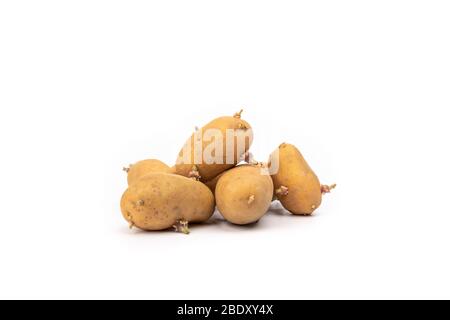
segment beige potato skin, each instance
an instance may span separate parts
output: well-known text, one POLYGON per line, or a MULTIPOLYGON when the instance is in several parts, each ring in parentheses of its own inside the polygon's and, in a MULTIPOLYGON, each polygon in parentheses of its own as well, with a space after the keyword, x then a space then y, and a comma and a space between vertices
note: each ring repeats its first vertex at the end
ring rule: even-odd
POLYGON ((211 180, 204 182, 204 183, 215 195, 215 190, 218 182, 221 177, 227 172, 233 169, 228 169, 217 176, 211 180))
POLYGON ((211 180, 204 182, 204 183, 211 191, 211 192, 215 193, 215 190, 219 179, 222 177, 223 173, 220 174, 211 180))
POLYGON ((273 193, 273 182, 269 175, 262 175, 260 167, 248 165, 243 165, 229 170, 222 175, 218 181, 216 187, 215 192, 217 207, 220 212, 226 220, 234 224, 243 225, 253 223, 259 220, 268 210, 272 201, 273 193))
POLYGON ((128 177, 127 175, 128 185, 131 185, 137 181, 144 176, 150 173, 160 172, 165 173, 173 173, 173 169, 161 161, 154 159, 146 159, 129 166, 131 168, 127 169, 128 177))
POLYGON ((213 214, 215 207, 214 197, 211 191, 202 183, 188 178, 173 174, 161 173, 150 173, 143 177, 127 189, 123 195, 121 201, 121 209, 123 216, 128 223, 143 230, 162 230, 170 228, 175 225, 178 221, 183 220, 190 222, 203 222, 209 219, 213 214))
MULTIPOLYGON (((279 192, 275 194, 285 209, 289 210, 292 214, 303 215, 310 215, 321 205, 322 197, 321 185, 319 179, 310 167, 298 149, 293 145, 284 143, 279 146, 279 171, 272 176, 275 192, 283 186, 288 188, 288 194, 284 195, 279 192)), ((276 151, 270 155, 269 166, 277 159, 276 151)))
POLYGON ((253 134, 250 124, 240 118, 240 114, 236 114, 234 117, 226 116, 215 119, 200 129, 204 132, 209 129, 218 129, 222 133, 223 141, 223 159, 222 164, 207 164, 203 152, 205 149, 211 142, 202 140, 202 152, 203 158, 201 164, 194 164, 194 133, 185 144, 185 146, 191 143, 191 154, 188 163, 183 163, 183 147, 180 151, 175 166, 175 173, 187 177, 189 177, 194 165, 195 165, 201 177, 201 181, 207 181, 211 180, 223 172, 235 166, 240 162, 243 154, 248 151, 253 141, 253 134), (226 164, 226 129, 234 129, 238 135, 248 133, 250 138, 246 140, 244 152, 238 154, 237 145, 238 138, 235 136, 234 143, 234 162, 231 164, 226 164))

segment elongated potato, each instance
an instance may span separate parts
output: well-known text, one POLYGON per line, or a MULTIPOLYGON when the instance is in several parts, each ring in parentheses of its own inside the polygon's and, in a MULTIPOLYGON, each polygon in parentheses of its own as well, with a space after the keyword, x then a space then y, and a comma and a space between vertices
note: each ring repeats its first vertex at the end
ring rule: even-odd
POLYGON ((278 149, 271 154, 269 161, 269 168, 278 163, 278 171, 272 175, 275 191, 275 195, 280 201, 284 208, 293 214, 302 215, 310 215, 321 205, 322 199, 322 193, 326 193, 336 186, 321 186, 318 178, 297 148, 291 144, 283 143, 278 149))
POLYGON ((242 165, 229 170, 222 175, 218 181, 216 187, 215 192, 217 207, 219 211, 228 222, 241 225, 248 224, 258 221, 268 210, 272 201, 273 193, 273 182, 269 175, 262 175, 260 167, 248 165, 242 165))
POLYGON ((174 227, 179 231, 184 233, 188 233, 187 222, 203 222, 209 219, 213 213, 215 208, 214 197, 211 191, 202 183, 188 178, 173 174, 161 173, 150 173, 138 180, 127 189, 123 195, 121 201, 121 210, 124 217, 130 225, 145 230, 162 230, 174 227))
POLYGON ((161 161, 156 159, 146 159, 148 160, 143 160, 129 166, 129 168, 124 168, 128 175, 127 177, 128 185, 130 185, 137 181, 144 176, 150 173, 160 172, 165 173, 173 173, 173 169, 161 161))
POLYGON ((175 173, 181 175, 188 177, 196 176, 202 181, 207 181, 211 180, 223 172, 235 166, 240 162, 243 156, 249 149, 253 141, 253 133, 250 125, 245 121, 241 119, 241 111, 233 116, 222 117, 215 119, 203 127, 191 136, 185 144, 178 156, 175 167, 175 173))

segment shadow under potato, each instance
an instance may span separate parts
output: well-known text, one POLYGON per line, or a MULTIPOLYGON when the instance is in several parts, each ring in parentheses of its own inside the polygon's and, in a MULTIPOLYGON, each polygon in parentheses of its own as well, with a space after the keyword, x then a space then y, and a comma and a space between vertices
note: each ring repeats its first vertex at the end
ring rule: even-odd
MULTIPOLYGON (((284 209, 279 201, 274 201, 271 205, 267 213, 259 220, 250 224, 242 225, 234 224, 229 222, 216 210, 212 217, 205 222, 199 223, 190 223, 189 228, 192 232, 212 226, 223 226, 227 228, 219 228, 222 232, 227 230, 231 231, 240 230, 248 230, 261 229, 262 226, 264 229, 271 229, 270 223, 265 223, 264 226, 260 223, 262 219, 273 217, 286 217, 290 219, 297 219, 295 218, 304 219, 311 219, 315 216, 319 214, 319 211, 315 214, 311 215, 295 215, 284 209)), ((170 229, 154 231, 147 231, 136 228, 132 228, 131 232, 136 235, 157 234, 166 234, 177 233, 170 229)), ((125 232, 129 233, 131 230, 123 228, 121 229, 125 232)))
POLYGON ((293 214, 291 213, 283 207, 279 201, 274 201, 266 214, 267 215, 285 216, 290 218, 294 217, 307 218, 312 218, 320 214, 319 213, 319 212, 313 214, 307 215, 303 215, 293 214))

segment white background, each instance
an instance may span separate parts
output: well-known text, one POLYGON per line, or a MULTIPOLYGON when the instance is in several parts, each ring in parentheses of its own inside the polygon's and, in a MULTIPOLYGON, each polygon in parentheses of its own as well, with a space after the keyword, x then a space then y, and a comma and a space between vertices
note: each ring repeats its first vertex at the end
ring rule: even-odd
POLYGON ((285 298, 450 298, 450 211, 449 200, 450 11, 449 1, 208 1, 1 1, 0 10, 0 298, 228 298, 232 299, 285 298), (338 187, 324 202, 314 217, 292 217, 277 205, 254 227, 233 227, 216 216, 209 224, 193 227, 189 236, 168 232, 147 233, 129 230, 119 211, 119 199, 127 184, 122 166, 144 158, 158 158, 172 165, 181 146, 193 129, 218 116, 231 115, 244 106, 243 117, 253 125, 256 137, 253 152, 261 160, 283 141, 296 144, 324 183, 338 183, 338 187))

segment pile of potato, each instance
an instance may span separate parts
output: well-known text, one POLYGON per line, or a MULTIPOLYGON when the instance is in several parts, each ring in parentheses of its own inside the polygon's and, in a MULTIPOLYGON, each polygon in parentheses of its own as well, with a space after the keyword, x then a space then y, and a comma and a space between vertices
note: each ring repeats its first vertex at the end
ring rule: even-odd
MULTIPOLYGON (((249 150, 253 140, 253 133, 250 125, 241 118, 242 111, 232 116, 218 117, 203 127, 201 133, 211 129, 219 130, 225 140, 227 130, 235 131, 235 139, 245 134, 244 148, 235 148, 231 163, 224 160, 223 163, 210 163, 203 161, 199 164, 193 165, 195 157, 192 150, 190 162, 182 161, 183 150, 190 145, 183 147, 178 156, 176 163, 172 168, 158 160, 152 159, 140 161, 124 169, 128 176, 128 188, 121 198, 121 209, 123 216, 129 224, 130 228, 135 227, 145 230, 162 230, 174 228, 178 232, 189 234, 188 224, 206 222, 213 214, 216 207, 225 219, 231 223, 241 225, 256 223, 269 209, 272 201, 278 199, 286 210, 296 215, 310 215, 320 206, 323 193, 329 193, 335 186, 321 185, 317 177, 296 147, 290 144, 283 143, 270 156, 267 163, 253 161, 249 156, 249 150), (262 174, 263 168, 269 168, 276 161, 278 165, 278 171, 268 174, 262 174)), ((196 138, 195 132, 185 144, 193 144, 196 138)), ((201 139, 201 149, 208 147, 201 139)))

